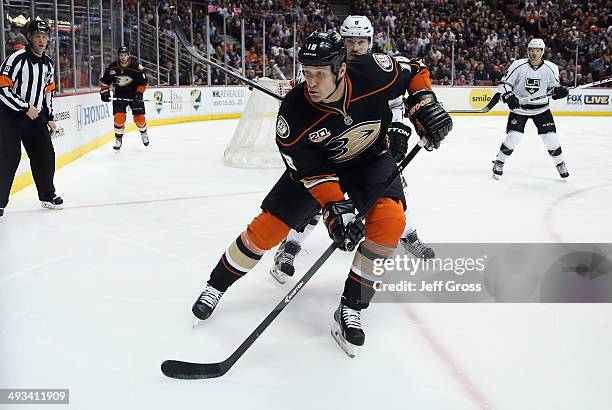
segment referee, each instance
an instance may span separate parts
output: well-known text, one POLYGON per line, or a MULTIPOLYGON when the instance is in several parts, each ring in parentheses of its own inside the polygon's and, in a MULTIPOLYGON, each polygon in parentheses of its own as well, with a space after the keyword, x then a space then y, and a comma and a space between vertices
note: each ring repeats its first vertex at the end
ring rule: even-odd
POLYGON ((49 36, 50 31, 47 22, 33 19, 28 26, 26 36, 29 43, 26 47, 11 54, 0 67, 0 216, 4 215, 4 209, 8 203, 10 190, 21 158, 21 142, 29 156, 32 173, 42 208, 62 209, 63 199, 55 194, 55 188, 53 182, 55 170, 55 154, 51 139, 51 133, 55 133, 57 128, 53 119, 52 93, 55 89, 54 70, 51 59, 44 53, 50 41, 49 36))

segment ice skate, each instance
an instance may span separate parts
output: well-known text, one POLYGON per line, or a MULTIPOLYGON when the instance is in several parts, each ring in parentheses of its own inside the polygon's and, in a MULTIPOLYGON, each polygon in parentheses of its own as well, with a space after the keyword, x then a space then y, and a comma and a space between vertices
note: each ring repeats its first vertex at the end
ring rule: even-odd
POLYGON ((115 143, 113 147, 113 148, 115 151, 119 151, 121 149, 122 143, 122 138, 115 138, 115 143))
POLYGON ((558 164, 557 163, 556 168, 560 176, 565 182, 565 180, 569 175, 565 162, 562 162, 558 164))
POLYGON ((332 336, 343 350, 349 357, 354 358, 359 350, 362 345, 363 347, 365 340, 365 336, 361 324, 360 310, 355 310, 340 304, 340 305, 334 314, 334 323, 331 332, 332 336))
POLYGON ((503 162, 499 160, 495 160, 494 162, 493 160, 493 178, 499 180, 503 173, 504 162, 503 162))
POLYGON ((293 276, 295 271, 294 262, 295 256, 301 251, 301 247, 298 243, 284 240, 280 245, 274 257, 274 263, 270 270, 270 273, 279 283, 284 284, 289 277, 293 276))
POLYGON ((147 131, 143 131, 145 132, 141 132, 141 136, 144 146, 148 146, 149 144, 149 140, 148 136, 147 131))
POLYGON ((435 253, 432 248, 425 244, 419 239, 415 230, 405 237, 400 239, 400 242, 406 251, 410 253, 419 258, 425 259, 426 260, 435 258, 435 253))
POLYGON ((213 287, 211 285, 207 284, 204 290, 193 305, 192 308, 192 312, 196 318, 194 322, 194 326, 200 321, 205 320, 210 317, 218 303, 224 293, 219 291, 213 287))

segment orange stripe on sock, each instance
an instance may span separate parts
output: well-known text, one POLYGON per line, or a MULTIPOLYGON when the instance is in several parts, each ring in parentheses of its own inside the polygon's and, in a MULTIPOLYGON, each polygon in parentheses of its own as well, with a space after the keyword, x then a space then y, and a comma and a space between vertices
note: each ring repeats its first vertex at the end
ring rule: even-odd
POLYGON ((246 274, 245 273, 241 273, 235 270, 230 266, 228 262, 226 262, 225 254, 223 255, 222 256, 221 261, 224 267, 230 272, 236 275, 237 276, 242 277, 246 274))

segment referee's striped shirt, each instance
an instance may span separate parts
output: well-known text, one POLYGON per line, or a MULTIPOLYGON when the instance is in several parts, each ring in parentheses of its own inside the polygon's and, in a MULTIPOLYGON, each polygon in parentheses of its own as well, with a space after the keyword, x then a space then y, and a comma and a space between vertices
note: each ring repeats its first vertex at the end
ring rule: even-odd
POLYGON ((27 45, 26 47, 11 54, 0 67, 0 104, 15 112, 26 112, 30 105, 35 107, 40 111, 45 112, 49 121, 53 120, 52 93, 55 89, 54 70, 51 59, 45 54, 41 57, 36 56, 27 45))

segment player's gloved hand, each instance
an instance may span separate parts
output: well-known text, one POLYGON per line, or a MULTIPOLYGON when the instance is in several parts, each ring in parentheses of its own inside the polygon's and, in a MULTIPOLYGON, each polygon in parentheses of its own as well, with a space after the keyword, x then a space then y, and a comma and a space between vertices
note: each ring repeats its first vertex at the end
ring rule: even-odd
POLYGON ((503 94, 501 98, 504 103, 506 103, 511 110, 520 108, 520 104, 518 99, 512 92, 508 92, 504 94, 503 94))
POLYGON ((136 92, 134 97, 134 101, 138 102, 142 102, 143 100, 143 94, 138 92, 136 92))
POLYGON ((556 87, 553 89, 552 100, 556 100, 564 98, 568 96, 569 92, 568 88, 563 86, 558 86, 560 87, 556 87))
POLYGON ((350 199, 341 201, 328 203, 323 209, 323 221, 328 230, 329 235, 339 249, 346 251, 353 251, 357 245, 365 235, 365 228, 361 220, 356 218, 356 210, 354 205, 350 199))
POLYGON ((110 90, 108 89, 104 90, 101 90, 100 92, 101 100, 104 102, 110 102, 110 90))
POLYGON ((425 138, 428 142, 425 147, 429 151, 439 148, 441 142, 452 129, 453 125, 452 119, 439 103, 434 93, 429 90, 424 90, 416 93, 409 98, 407 102, 407 115, 413 124, 418 135, 425 138))
POLYGON ((389 151, 396 162, 401 162, 407 153, 408 147, 408 140, 411 135, 411 128, 401 122, 392 122, 388 128, 387 134, 389 141, 389 151))

